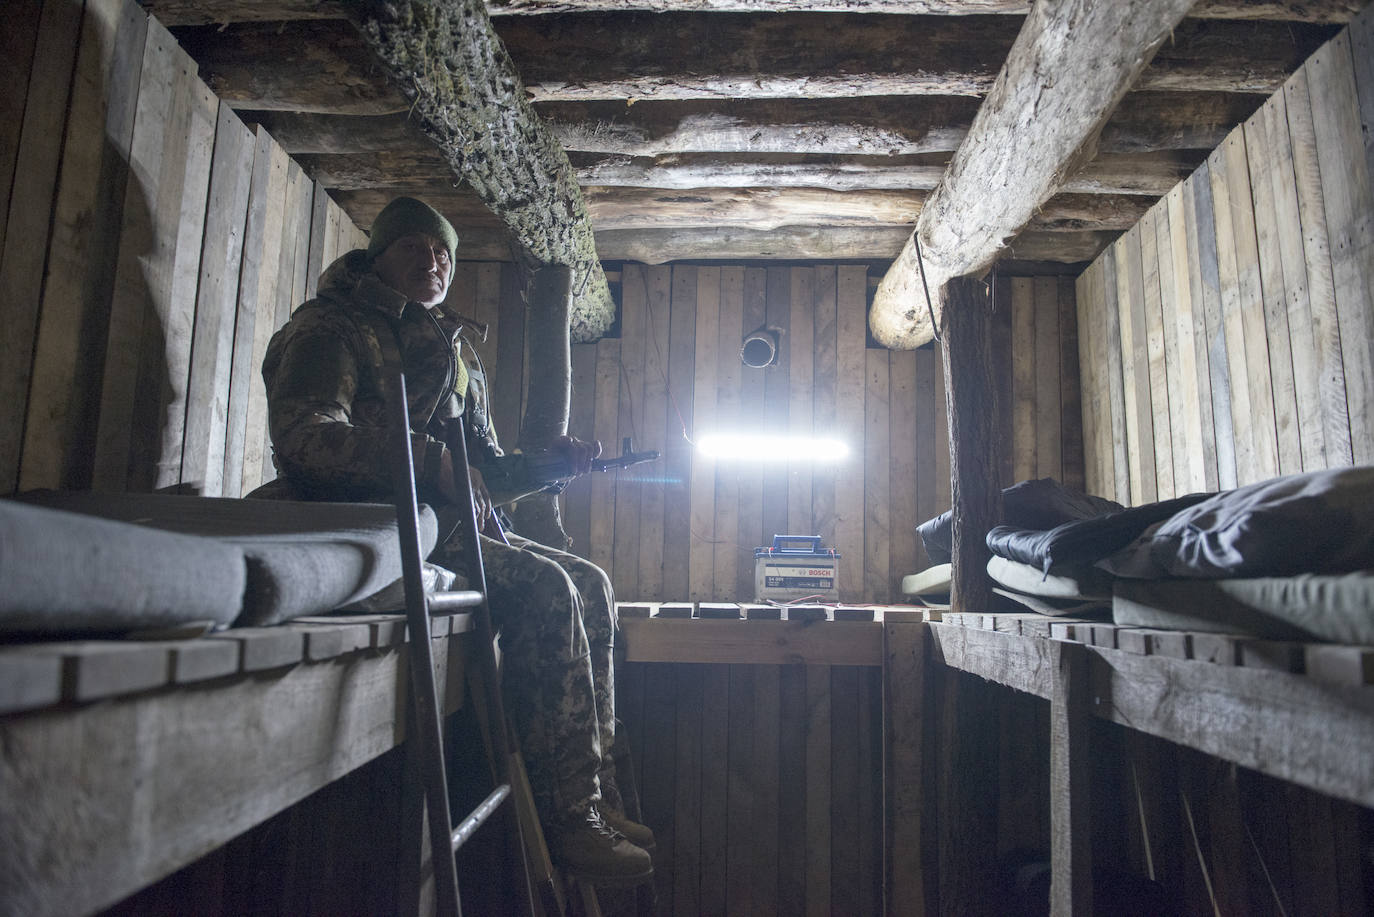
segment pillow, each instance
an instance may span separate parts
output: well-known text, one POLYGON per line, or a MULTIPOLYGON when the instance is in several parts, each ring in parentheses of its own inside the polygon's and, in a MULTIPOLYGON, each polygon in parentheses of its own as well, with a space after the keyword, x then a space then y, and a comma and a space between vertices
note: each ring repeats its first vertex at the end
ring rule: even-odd
POLYGON ((1091 566, 1059 567, 1048 574, 1028 564, 993 555, 988 561, 987 572, 994 581, 1010 590, 1044 598, 1077 600, 1110 600, 1112 593, 1111 577, 1103 571, 1091 566))
POLYGON ((1374 569, 1374 466, 1332 469, 1282 477, 1223 492, 1175 514, 1101 562, 1103 568, 1118 576, 1149 579, 1174 577, 1217 578, 1294 575, 1304 573, 1340 573, 1374 569))
MULTIPOLYGON (((1073 520, 1084 519, 1122 510, 1124 506, 1113 501, 1079 492, 1063 485, 1051 478, 1021 481, 1002 491, 1003 522, 1020 529, 1047 530, 1073 520)), ((917 530, 932 565, 951 561, 952 528, 952 511, 947 511, 917 526, 917 530)))

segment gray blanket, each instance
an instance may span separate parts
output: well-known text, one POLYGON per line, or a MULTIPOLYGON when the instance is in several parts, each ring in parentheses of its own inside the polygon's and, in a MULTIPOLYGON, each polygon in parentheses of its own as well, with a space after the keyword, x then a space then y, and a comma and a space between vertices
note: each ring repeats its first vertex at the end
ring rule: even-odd
MULTIPOLYGON (((65 622, 81 620, 81 629, 124 629, 206 619, 243 626, 269 624, 332 610, 372 595, 401 577, 401 561, 393 507, 387 505, 245 500, 167 495, 34 491, 0 503, 8 540, 0 543, 0 629, 62 631, 65 622), (35 533, 46 547, 41 551, 22 546, 35 533), (6 596, 24 594, 24 612, 6 596)), ((434 512, 421 508, 421 552, 427 554, 438 539, 434 512)))

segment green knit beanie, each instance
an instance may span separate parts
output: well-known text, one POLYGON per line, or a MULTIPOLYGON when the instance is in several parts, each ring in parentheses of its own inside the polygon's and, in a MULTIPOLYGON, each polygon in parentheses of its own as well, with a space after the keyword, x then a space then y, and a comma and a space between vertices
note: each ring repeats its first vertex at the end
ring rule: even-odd
POLYGON ((369 259, 374 259, 399 238, 414 233, 423 233, 442 241, 448 250, 451 262, 455 257, 458 237, 450 222, 436 210, 424 202, 408 197, 398 197, 387 204, 373 221, 367 253, 369 259))

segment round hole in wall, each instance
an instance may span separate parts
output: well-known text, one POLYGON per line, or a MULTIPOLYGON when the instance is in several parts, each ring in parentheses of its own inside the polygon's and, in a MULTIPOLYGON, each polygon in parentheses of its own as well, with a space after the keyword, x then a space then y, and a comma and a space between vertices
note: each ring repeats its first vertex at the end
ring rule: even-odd
POLYGON ((778 336, 775 331, 762 328, 747 335, 743 341, 740 355, 744 365, 754 368, 764 368, 777 362, 778 354, 778 336))

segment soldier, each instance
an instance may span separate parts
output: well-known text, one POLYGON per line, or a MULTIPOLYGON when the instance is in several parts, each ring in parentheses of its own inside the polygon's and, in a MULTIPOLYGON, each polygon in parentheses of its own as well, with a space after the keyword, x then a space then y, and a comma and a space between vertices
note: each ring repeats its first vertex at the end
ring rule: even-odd
MULTIPOLYGON (((458 239, 449 221, 424 202, 402 197, 389 202, 373 223, 368 248, 343 255, 320 276, 318 296, 301 306, 270 341, 263 367, 269 403, 269 425, 279 480, 255 495, 345 501, 389 501, 382 371, 389 353, 405 371, 417 487, 421 499, 441 506, 457 501, 453 474, 468 472, 480 521, 485 522, 505 495, 488 493, 479 468, 456 469, 444 439, 445 423, 465 412, 471 460, 501 453, 487 417, 485 376, 461 335, 466 323, 444 309, 458 239)), ((491 610, 499 631, 505 672, 503 684, 553 858, 573 874, 599 884, 640 882, 651 875, 651 830, 624 817, 611 763, 614 723, 611 653, 615 626, 611 586, 605 572, 581 558, 511 535, 509 544, 482 535, 481 542, 491 610)), ((565 436, 554 444, 578 473, 587 471, 600 446, 565 436)), ((451 541, 438 547, 429 560, 461 574, 461 549, 451 541)))

